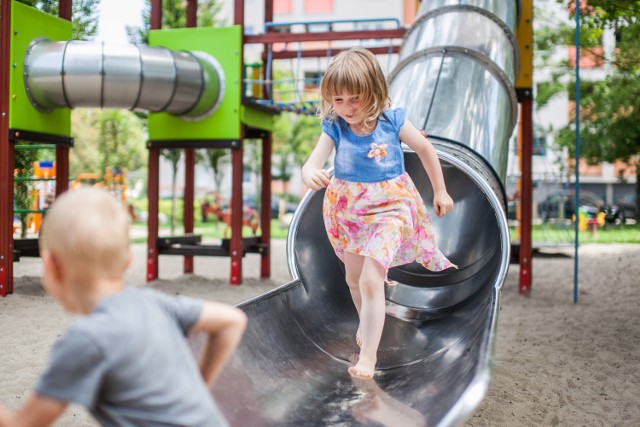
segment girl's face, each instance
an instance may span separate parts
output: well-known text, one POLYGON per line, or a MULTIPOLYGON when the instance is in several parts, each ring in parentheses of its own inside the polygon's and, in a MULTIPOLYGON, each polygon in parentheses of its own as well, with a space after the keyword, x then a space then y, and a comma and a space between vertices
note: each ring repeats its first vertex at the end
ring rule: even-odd
POLYGON ((357 94, 344 93, 340 95, 332 96, 332 106, 337 115, 347 122, 350 125, 358 125, 362 123, 364 119, 361 114, 362 106, 361 96, 357 94))

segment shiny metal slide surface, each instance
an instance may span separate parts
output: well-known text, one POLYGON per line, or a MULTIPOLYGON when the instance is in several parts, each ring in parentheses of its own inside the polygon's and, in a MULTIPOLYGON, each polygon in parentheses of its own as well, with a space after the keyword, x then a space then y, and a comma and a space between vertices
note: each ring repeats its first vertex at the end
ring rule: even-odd
POLYGON ((65 42, 54 42, 44 39, 36 39, 30 45, 25 58, 24 80, 27 93, 33 105, 41 111, 49 111, 59 107, 78 108, 83 107, 141 109, 156 112, 166 112, 192 121, 207 117, 216 110, 224 95, 224 72, 216 59, 204 52, 179 52, 160 47, 151 47, 144 45, 113 45, 100 42, 69 41, 65 42))
MULTIPOLYGON (((299 205, 289 229, 287 256, 294 281, 241 305, 250 318, 249 327, 236 356, 213 391, 216 399, 233 426, 448 426, 460 424, 479 405, 489 385, 500 292, 509 264, 509 233, 505 214, 506 200, 504 189, 508 142, 515 125, 517 108, 513 80, 518 72, 518 54, 513 34, 518 17, 518 2, 499 0, 443 0, 424 2, 417 19, 405 38, 397 68, 389 75, 393 104, 407 109, 409 121, 428 132, 440 158, 449 192, 456 203, 454 211, 443 218, 431 217, 439 247, 460 269, 434 273, 415 263, 394 268, 388 274, 398 285, 386 288, 387 317, 378 356, 378 372, 373 381, 354 380, 346 371, 358 349, 355 342, 358 319, 345 282, 343 266, 329 244, 322 218, 323 191, 309 192, 299 205)), ((415 153, 405 151, 405 166, 431 213, 433 193, 427 175, 415 153)))

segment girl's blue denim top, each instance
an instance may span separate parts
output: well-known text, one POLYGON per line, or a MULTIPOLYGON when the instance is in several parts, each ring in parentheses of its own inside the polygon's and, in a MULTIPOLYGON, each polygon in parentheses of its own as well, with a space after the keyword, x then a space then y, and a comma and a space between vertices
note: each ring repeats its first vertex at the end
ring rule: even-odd
POLYGON ((401 108, 385 110, 378 119, 376 127, 370 134, 363 136, 356 135, 342 118, 338 117, 334 120, 330 118, 325 118, 322 123, 322 130, 331 137, 335 144, 336 154, 334 161, 334 173, 336 178, 346 181, 357 182, 382 182, 398 177, 405 171, 403 152, 399 138, 399 132, 404 122, 406 111, 401 108))

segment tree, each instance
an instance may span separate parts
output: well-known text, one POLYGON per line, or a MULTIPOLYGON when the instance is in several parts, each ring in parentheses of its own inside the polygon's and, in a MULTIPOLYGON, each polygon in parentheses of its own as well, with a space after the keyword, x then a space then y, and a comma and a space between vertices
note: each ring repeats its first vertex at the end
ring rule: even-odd
POLYGON ((171 199, 171 217, 170 221, 171 233, 173 235, 175 231, 176 226, 177 208, 177 175, 179 163, 182 157, 182 150, 178 149, 161 149, 161 155, 171 163, 172 170, 171 191, 172 194, 171 199))
MULTIPOLYGON (((640 1, 618 1, 590 0, 587 8, 583 7, 584 16, 581 20, 581 29, 587 35, 580 38, 580 47, 594 55, 601 55, 601 59, 613 66, 612 71, 604 80, 587 83, 588 91, 581 91, 580 105, 581 111, 580 144, 580 155, 590 164, 595 164, 605 161, 609 162, 622 161, 636 170, 636 194, 640 197, 640 103, 640 47, 637 42, 640 38, 640 1), (602 33, 605 29, 612 29, 616 35, 616 46, 614 55, 610 57, 596 49, 598 38, 592 36, 602 33)), ((560 147, 566 147, 573 156, 575 152, 575 125, 572 123, 559 131, 556 139, 560 147)), ((640 198, 637 197, 636 220, 640 220, 640 198)))
POLYGON ((308 157, 313 149, 320 133, 318 119, 314 116, 295 115, 290 113, 282 113, 276 120, 273 134, 274 152, 276 158, 275 165, 278 171, 278 175, 273 178, 284 181, 285 199, 288 197, 288 182, 291 178, 293 168, 301 166, 308 157))
MULTIPOLYGON (((72 38, 76 40, 89 40, 97 34, 98 24, 98 7, 101 0, 74 0, 72 3, 72 38)), ((59 2, 56 0, 17 0, 20 2, 37 8, 47 13, 57 16, 59 2)))
MULTIPOLYGON (((203 27, 220 26, 227 25, 227 19, 220 16, 224 4, 219 0, 202 0, 198 2, 198 26, 203 27)), ((163 0, 162 28, 181 28, 186 27, 186 2, 181 0, 163 0)), ((148 44, 148 38, 150 26, 151 0, 146 0, 142 12, 143 27, 127 26, 126 30, 130 41, 134 43, 148 44)))
MULTIPOLYGON (((163 0, 162 28, 182 28, 186 26, 186 2, 179 0, 163 0)), ((198 2, 198 26, 204 26, 221 25, 226 23, 225 19, 219 17, 222 7, 222 3, 218 0, 204 0, 198 2)), ((172 192, 171 215, 171 233, 174 233, 176 222, 176 195, 177 172, 182 153, 180 150, 166 149, 161 151, 161 155, 171 163, 172 169, 172 192)), ((142 13, 142 17, 143 27, 137 27, 127 26, 127 32, 130 42, 148 44, 150 27, 151 0, 146 0, 142 13)), ((214 167, 214 175, 217 173, 214 167)), ((215 153, 214 157, 220 156, 215 153)))
POLYGON ((207 165, 211 168, 213 181, 214 181, 214 191, 221 194, 221 186, 226 167, 229 163, 230 158, 228 149, 206 149, 201 151, 202 153, 207 165))

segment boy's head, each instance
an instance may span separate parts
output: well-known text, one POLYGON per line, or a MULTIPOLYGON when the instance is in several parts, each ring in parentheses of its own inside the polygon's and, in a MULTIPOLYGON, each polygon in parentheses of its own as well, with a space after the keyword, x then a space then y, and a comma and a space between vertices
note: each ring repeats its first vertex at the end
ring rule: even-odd
POLYGON ((48 291, 59 300, 58 289, 51 289, 63 285, 71 286, 84 292, 99 281, 120 281, 130 261, 129 242, 129 219, 126 210, 112 195, 103 190, 93 189, 81 189, 63 193, 46 213, 40 232, 39 245, 45 268, 44 284, 48 291))
POLYGON ((391 105, 387 80, 376 58, 369 50, 361 48, 353 48, 342 52, 335 56, 329 65, 321 83, 320 90, 321 97, 319 113, 320 117, 331 117, 335 115, 332 104, 332 97, 346 94, 359 95, 363 106, 362 114, 366 117, 365 121, 375 121, 385 109, 391 105))

